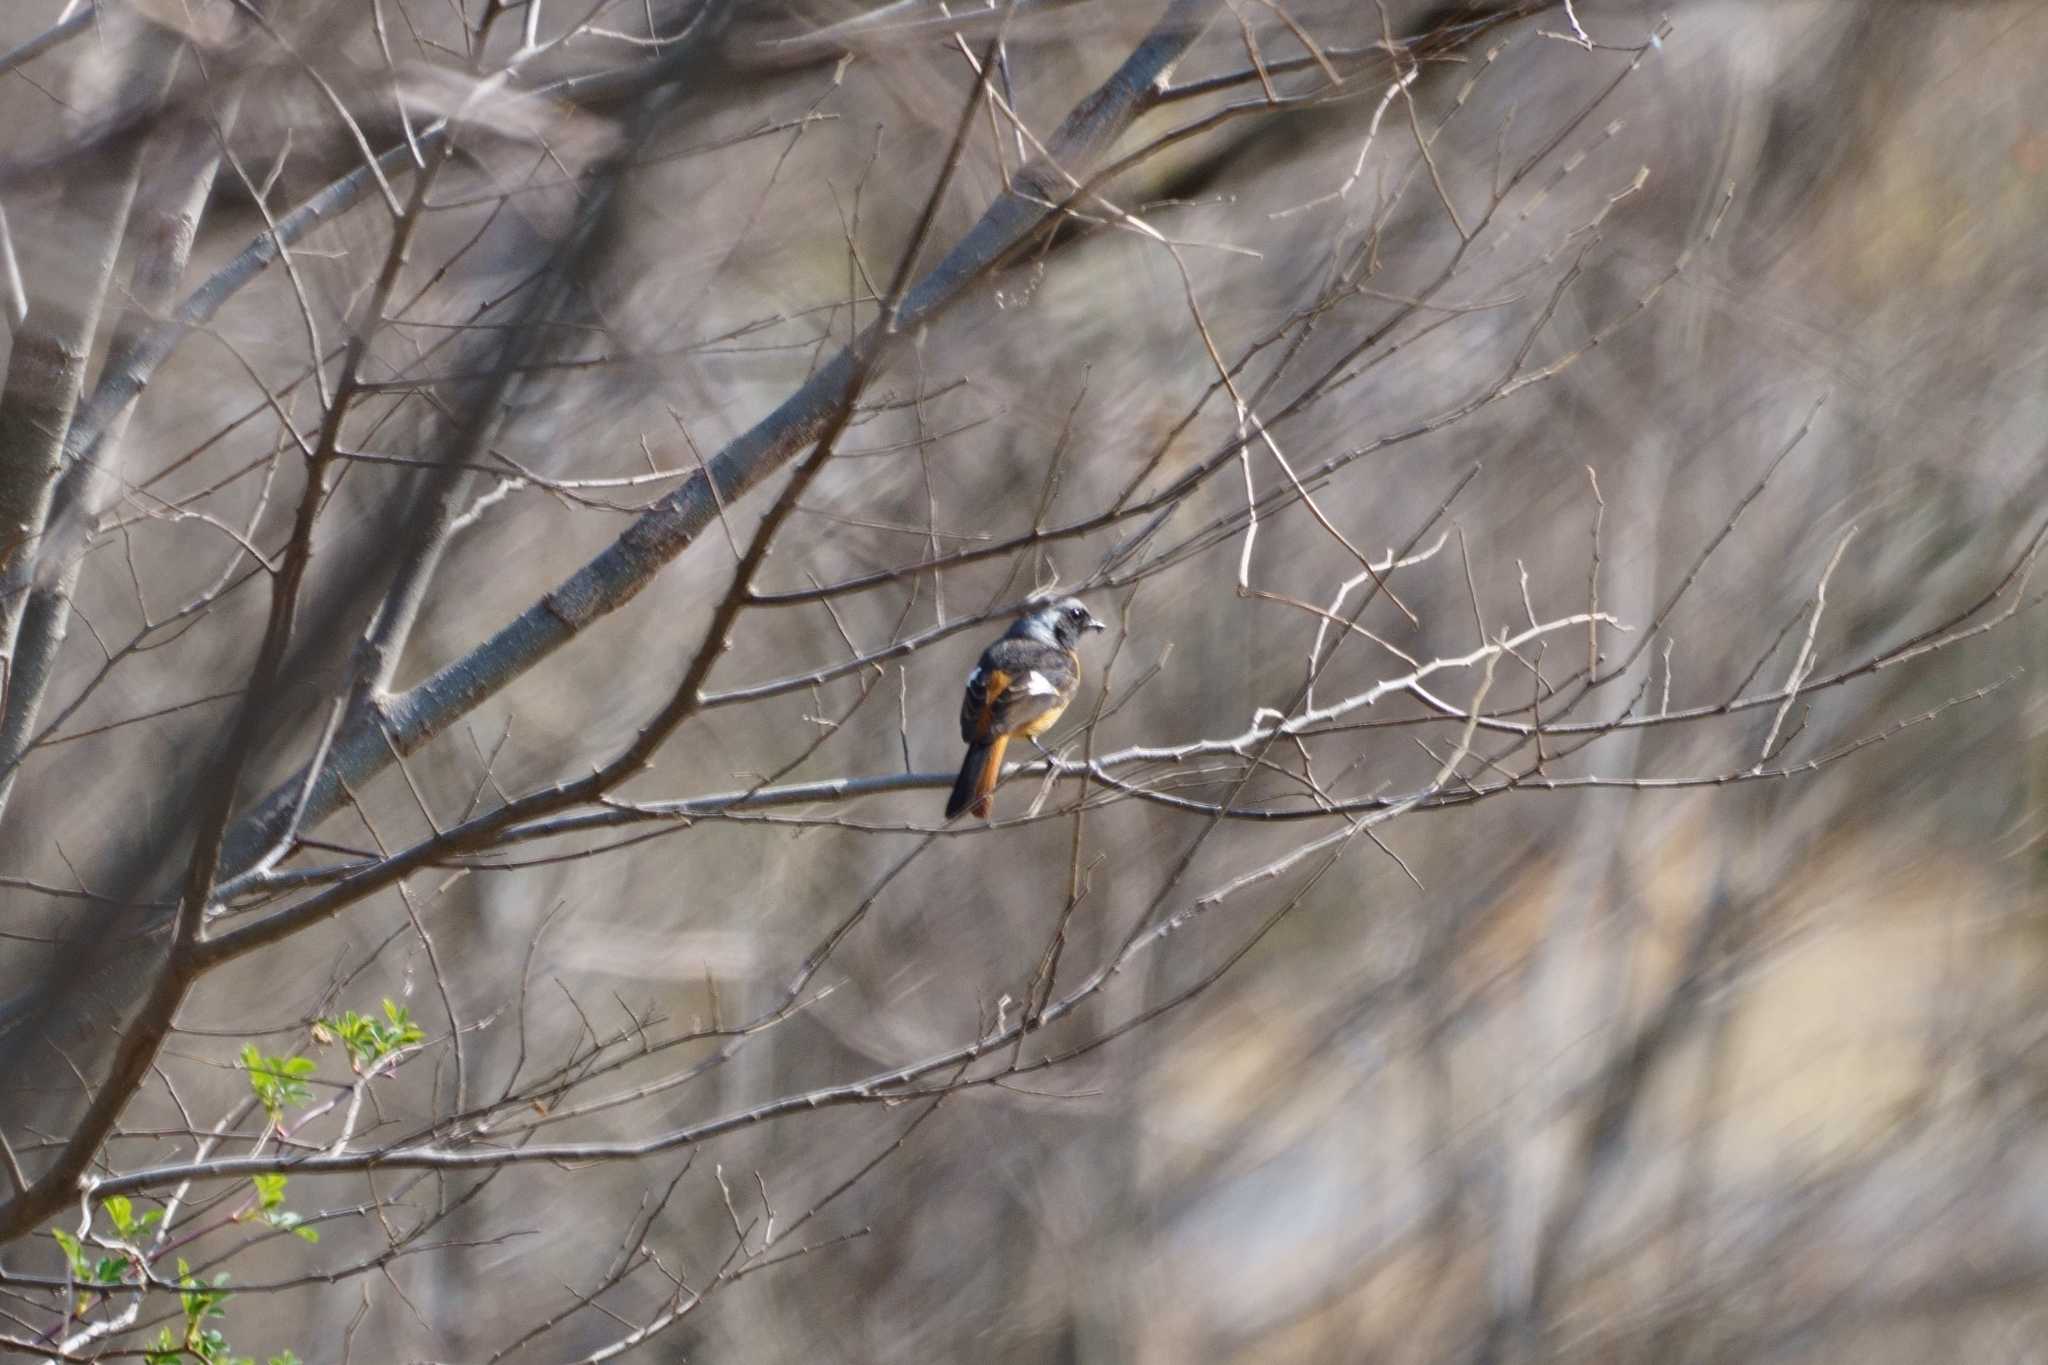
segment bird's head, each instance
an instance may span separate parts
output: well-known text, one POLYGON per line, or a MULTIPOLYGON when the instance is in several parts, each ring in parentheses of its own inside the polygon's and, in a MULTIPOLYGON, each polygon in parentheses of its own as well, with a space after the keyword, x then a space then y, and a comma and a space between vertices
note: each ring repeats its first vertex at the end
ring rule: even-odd
POLYGON ((1105 630, 1105 624, 1093 616, 1086 606, 1075 597, 1062 597, 1041 602, 1032 607, 1019 621, 1013 629, 1019 633, 1050 640, 1071 650, 1086 632, 1105 630))

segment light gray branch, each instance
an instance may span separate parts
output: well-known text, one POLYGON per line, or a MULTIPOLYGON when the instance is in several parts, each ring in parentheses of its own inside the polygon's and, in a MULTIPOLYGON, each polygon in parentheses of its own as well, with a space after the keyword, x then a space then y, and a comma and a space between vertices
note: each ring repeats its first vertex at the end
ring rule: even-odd
POLYGON ((89 2, 64 20, 3 54, 0 54, 0 76, 8 73, 61 44, 87 31, 97 19, 97 4, 89 2))
MULTIPOLYGON (((19 756, 32 734, 35 713, 47 681, 47 662, 39 649, 20 656, 30 588, 43 561, 45 535, 66 461, 66 437, 83 390, 86 366, 142 172, 146 139, 119 141, 104 161, 67 181, 52 219, 20 232, 22 254, 29 259, 32 295, 25 324, 16 331, 0 405, 0 578, 0 660, 4 660, 5 717, 0 719, 0 811, 11 794, 19 756)), ((161 40, 144 45, 133 78, 160 100, 178 66, 178 49, 161 40)))

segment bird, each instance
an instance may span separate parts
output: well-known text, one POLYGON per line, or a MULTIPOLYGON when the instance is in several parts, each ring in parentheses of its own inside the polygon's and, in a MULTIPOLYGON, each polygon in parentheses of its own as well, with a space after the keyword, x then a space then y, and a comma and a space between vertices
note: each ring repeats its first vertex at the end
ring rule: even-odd
POLYGON ((1034 739, 1057 721, 1077 692, 1080 680, 1079 642, 1085 634, 1106 628, 1077 598, 1065 597, 1033 605, 997 640, 987 647, 967 679, 960 717, 961 734, 968 747, 945 810, 948 821, 971 809, 976 818, 987 818, 1006 747, 1013 736, 1034 739))

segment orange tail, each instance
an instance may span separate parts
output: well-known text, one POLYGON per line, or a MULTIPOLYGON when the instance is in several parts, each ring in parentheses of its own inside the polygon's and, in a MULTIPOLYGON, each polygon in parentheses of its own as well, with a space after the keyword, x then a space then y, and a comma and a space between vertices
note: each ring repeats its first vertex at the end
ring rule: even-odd
POLYGON ((998 736, 985 743, 976 743, 969 746, 946 809, 946 819, 953 819, 970 808, 976 818, 988 818, 991 807, 991 794, 996 786, 1009 736, 998 736))

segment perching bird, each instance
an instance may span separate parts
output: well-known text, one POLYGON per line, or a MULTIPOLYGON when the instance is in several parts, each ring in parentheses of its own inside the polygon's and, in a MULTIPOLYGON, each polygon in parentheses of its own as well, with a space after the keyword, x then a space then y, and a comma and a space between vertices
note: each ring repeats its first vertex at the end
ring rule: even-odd
POLYGON ((1035 737, 1054 725, 1075 695, 1080 681, 1080 662, 1076 647, 1083 633, 1105 629, 1079 600, 1069 597, 1036 605, 1012 625, 1006 634, 988 647, 968 677, 961 712, 961 734, 969 746, 945 811, 949 821, 971 807, 974 816, 986 819, 1008 741, 1014 736, 1035 737))

